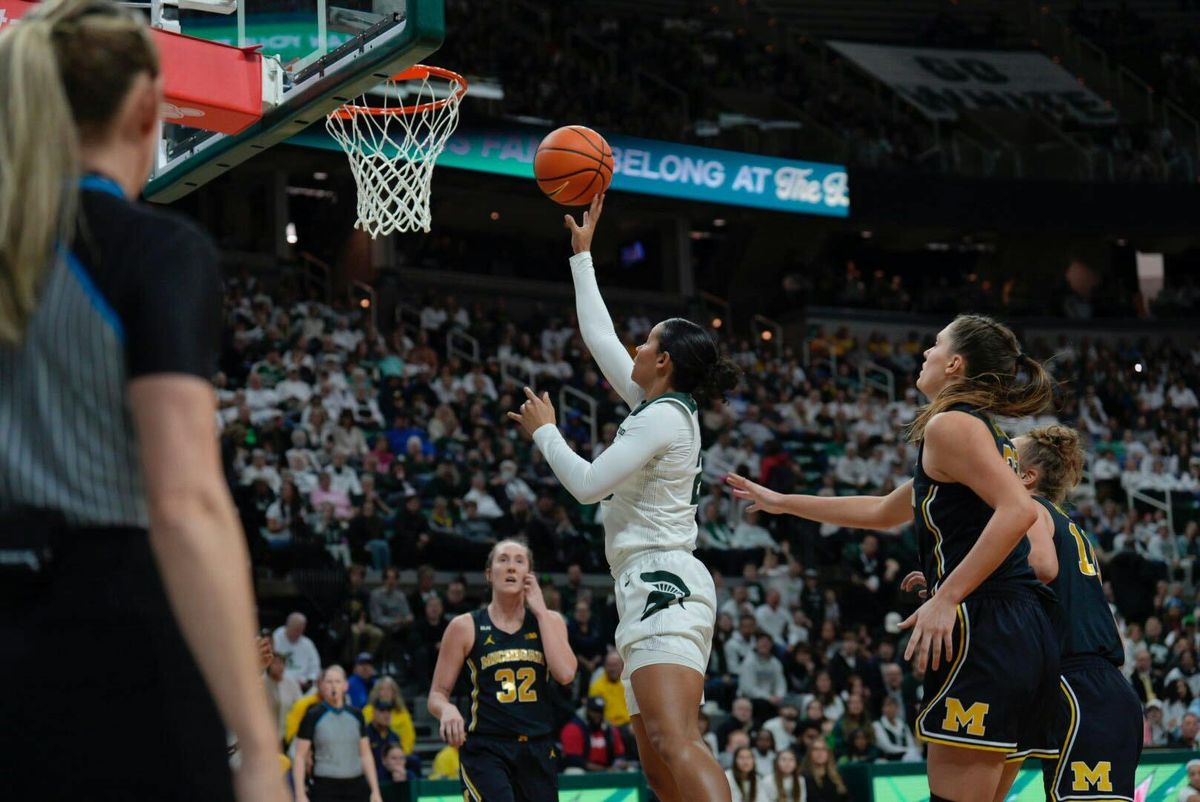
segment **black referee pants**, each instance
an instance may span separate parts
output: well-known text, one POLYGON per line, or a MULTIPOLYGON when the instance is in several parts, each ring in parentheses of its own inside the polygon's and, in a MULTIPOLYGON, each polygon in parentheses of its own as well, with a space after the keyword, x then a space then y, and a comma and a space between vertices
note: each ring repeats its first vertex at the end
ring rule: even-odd
POLYGON ((370 787, 364 775, 353 778, 334 778, 314 777, 309 795, 310 802, 368 802, 370 795, 370 787))
MULTIPOLYGON (((33 582, 0 579, 0 794, 10 800, 188 800, 222 802, 233 799, 223 726, 211 697, 173 617, 144 530, 110 530, 62 531, 51 570, 33 582)), ((0 521, 0 544, 14 523, 0 521)))

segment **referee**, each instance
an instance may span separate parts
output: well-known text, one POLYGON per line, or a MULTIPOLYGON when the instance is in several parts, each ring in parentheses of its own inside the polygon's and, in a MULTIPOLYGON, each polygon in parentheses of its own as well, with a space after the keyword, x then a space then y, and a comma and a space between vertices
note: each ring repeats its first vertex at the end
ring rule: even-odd
POLYGON ((108 0, 51 0, 0 32, 0 651, 0 784, 7 799, 233 800, 285 800, 275 738, 254 655, 254 625, 246 546, 218 459, 212 376, 219 321, 220 290, 213 245, 197 229, 167 214, 134 204, 155 159, 163 86, 154 45, 144 25, 108 0), (71 739, 87 745, 67 769, 51 745, 61 741, 65 719, 71 721, 71 739), (226 727, 238 738, 243 766, 233 779, 225 759, 226 727))

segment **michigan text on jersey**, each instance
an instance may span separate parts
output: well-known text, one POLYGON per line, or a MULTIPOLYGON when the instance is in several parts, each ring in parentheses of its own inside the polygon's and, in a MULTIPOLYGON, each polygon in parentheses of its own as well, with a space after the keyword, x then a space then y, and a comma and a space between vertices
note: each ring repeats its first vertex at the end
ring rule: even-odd
POLYGON ((486 669, 500 663, 524 661, 545 665, 544 653, 540 650, 532 649, 505 649, 493 652, 484 656, 481 660, 481 668, 486 669))

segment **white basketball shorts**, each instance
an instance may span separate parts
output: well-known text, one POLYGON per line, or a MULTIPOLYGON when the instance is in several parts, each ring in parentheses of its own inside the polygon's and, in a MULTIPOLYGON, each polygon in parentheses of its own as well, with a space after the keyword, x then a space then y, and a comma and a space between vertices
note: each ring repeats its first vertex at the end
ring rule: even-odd
POLYGON ((687 666, 704 675, 708 664, 716 615, 716 593, 709 570, 689 552, 680 550, 642 552, 629 558, 614 572, 616 603, 619 621, 615 637, 616 647, 624 662, 623 680, 629 713, 635 716, 639 711, 629 678, 640 667, 657 664, 675 664, 687 666))

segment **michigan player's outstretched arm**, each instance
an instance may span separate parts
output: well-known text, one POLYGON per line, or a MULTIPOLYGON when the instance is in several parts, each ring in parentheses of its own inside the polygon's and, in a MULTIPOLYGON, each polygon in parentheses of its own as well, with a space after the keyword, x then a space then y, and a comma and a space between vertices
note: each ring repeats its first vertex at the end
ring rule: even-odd
POLYGON ((912 480, 907 481, 885 496, 865 496, 831 497, 778 493, 741 476, 731 474, 725 478, 734 496, 751 502, 749 510, 766 512, 772 514, 788 514, 822 523, 827 523, 848 528, 886 530, 911 522, 913 518, 911 495, 912 480))
POLYGON ((450 698, 462 667, 474 645, 474 628, 471 615, 467 613, 455 617, 448 626, 443 636, 427 702, 428 712, 440 722, 439 735, 447 744, 460 748, 465 741, 465 725, 461 714, 450 698))
POLYGON ((609 384, 632 409, 645 397, 643 391, 632 379, 633 360, 616 333, 612 320, 599 291, 590 251, 593 234, 602 211, 604 195, 598 193, 593 199, 589 210, 584 212, 582 226, 578 225, 570 214, 564 216, 564 226, 571 231, 572 247, 575 254, 570 260, 576 297, 577 315, 581 334, 589 351, 593 356, 609 384))
POLYGON ((558 613, 549 609, 546 605, 540 586, 533 574, 527 574, 524 578, 524 598, 526 604, 537 620, 548 670, 551 677, 561 685, 567 685, 574 680, 578 666, 577 658, 569 643, 567 628, 564 618, 558 613))
POLYGON ((571 449, 556 426, 555 414, 547 393, 540 398, 528 388, 524 388, 528 399, 522 406, 520 413, 509 412, 508 416, 522 425, 540 449, 557 478, 567 491, 582 504, 597 503, 613 492, 620 484, 640 470, 655 456, 664 452, 675 442, 685 442, 693 436, 691 423, 674 404, 650 404, 623 424, 623 433, 593 462, 589 462, 571 449))
POLYGON ((994 438, 982 421, 964 412, 946 411, 933 417, 924 430, 923 469, 933 480, 944 483, 957 482, 968 487, 995 511, 963 561, 943 579, 935 594, 900 626, 914 630, 905 654, 906 661, 916 655, 918 668, 925 670, 930 653, 934 671, 939 668, 944 650, 946 660, 952 659, 952 638, 957 606, 995 570, 1038 520, 1037 503, 1028 494, 1012 468, 996 449, 994 438))

